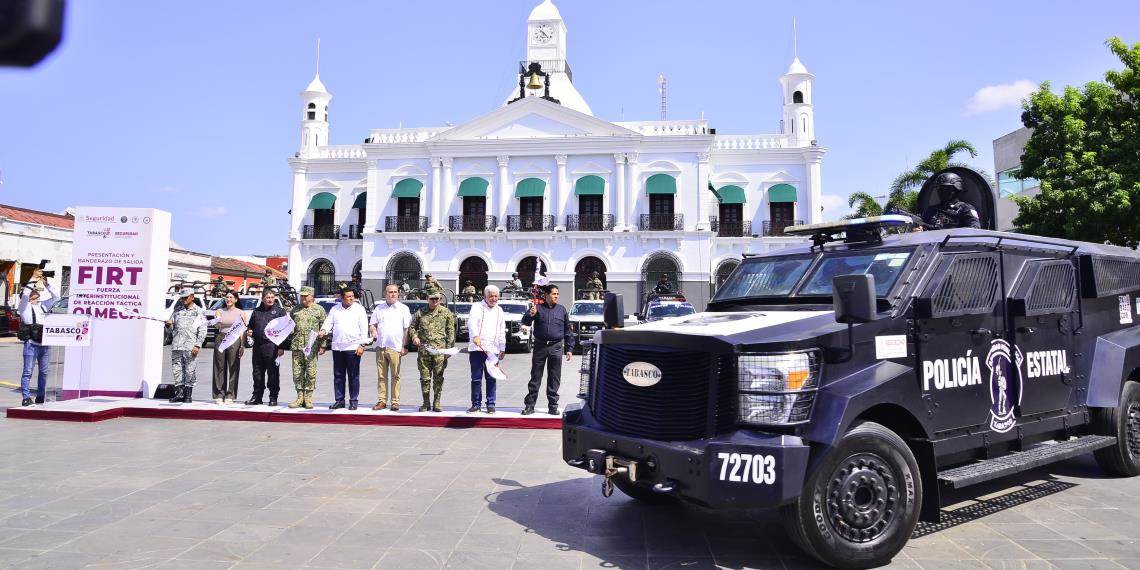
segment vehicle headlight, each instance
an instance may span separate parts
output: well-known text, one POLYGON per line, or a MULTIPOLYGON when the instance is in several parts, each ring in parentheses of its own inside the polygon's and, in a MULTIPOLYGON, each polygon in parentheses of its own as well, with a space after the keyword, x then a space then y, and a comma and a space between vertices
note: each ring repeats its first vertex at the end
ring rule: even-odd
POLYGON ((530 327, 526 325, 521 325, 519 329, 522 334, 528 334, 530 330, 530 327))
POLYGON ((820 354, 818 350, 793 352, 741 354, 738 361, 739 422, 753 425, 787 425, 805 422, 809 420, 820 378, 820 354))

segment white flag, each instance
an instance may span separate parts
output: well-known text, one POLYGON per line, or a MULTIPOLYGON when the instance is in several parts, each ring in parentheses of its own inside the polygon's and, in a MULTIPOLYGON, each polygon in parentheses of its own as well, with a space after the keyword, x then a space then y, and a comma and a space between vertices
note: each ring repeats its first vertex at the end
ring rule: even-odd
POLYGON ((496 364, 492 364, 491 360, 492 359, 488 358, 485 367, 488 374, 493 378, 497 380, 506 380, 507 377, 504 371, 496 364))
POLYGON ((545 263, 539 258, 536 278, 534 283, 539 286, 545 286, 550 283, 549 279, 547 275, 547 269, 545 263))
POLYGON ((310 356, 312 352, 314 343, 317 338, 317 331, 313 330, 315 331, 310 331, 306 339, 306 343, 303 349, 303 353, 306 358, 310 356))
POLYGON ((265 336, 276 345, 279 345, 294 331, 295 323, 288 314, 271 320, 266 326, 265 331, 265 336))
POLYGON ((428 353, 437 355, 454 356, 461 352, 461 347, 455 347, 443 349, 431 347, 427 347, 426 349, 428 353))
POLYGON ((247 328, 246 323, 239 318, 226 334, 222 341, 217 348, 218 351, 224 351, 230 346, 241 339, 247 328))

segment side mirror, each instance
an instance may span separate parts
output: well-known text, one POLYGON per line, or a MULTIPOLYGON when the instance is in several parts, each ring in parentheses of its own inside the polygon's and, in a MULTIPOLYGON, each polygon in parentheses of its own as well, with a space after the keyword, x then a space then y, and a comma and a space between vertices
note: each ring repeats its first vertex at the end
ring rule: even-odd
POLYGON ((877 316, 877 302, 875 292, 876 288, 874 276, 869 274, 856 274, 852 275, 840 275, 833 278, 833 302, 836 321, 844 324, 864 323, 876 320, 877 316))
POLYGON ((624 326, 624 308, 622 295, 610 292, 606 292, 603 305, 603 321, 606 328, 609 329, 620 328, 624 326))

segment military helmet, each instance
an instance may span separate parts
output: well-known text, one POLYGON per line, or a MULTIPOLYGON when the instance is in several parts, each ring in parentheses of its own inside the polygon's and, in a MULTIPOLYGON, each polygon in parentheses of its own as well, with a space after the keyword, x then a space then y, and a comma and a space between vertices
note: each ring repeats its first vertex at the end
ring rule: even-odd
POLYGON ((517 272, 513 272, 515 273, 512 273, 512 278, 518 278, 519 274, 517 272))
POLYGON ((936 181, 936 187, 944 187, 949 186, 955 188, 957 192, 961 192, 963 189, 963 183, 961 178, 958 174, 951 172, 947 172, 939 175, 936 181))

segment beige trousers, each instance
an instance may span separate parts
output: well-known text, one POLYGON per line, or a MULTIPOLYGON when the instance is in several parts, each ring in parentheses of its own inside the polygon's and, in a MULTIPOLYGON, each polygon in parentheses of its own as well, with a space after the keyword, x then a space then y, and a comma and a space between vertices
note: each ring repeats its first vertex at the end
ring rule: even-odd
POLYGON ((401 351, 388 348, 382 348, 376 351, 376 359, 378 375, 377 387, 378 387, 379 402, 389 403, 388 394, 388 379, 390 379, 392 392, 390 403, 398 405, 400 392, 400 371, 401 351))

